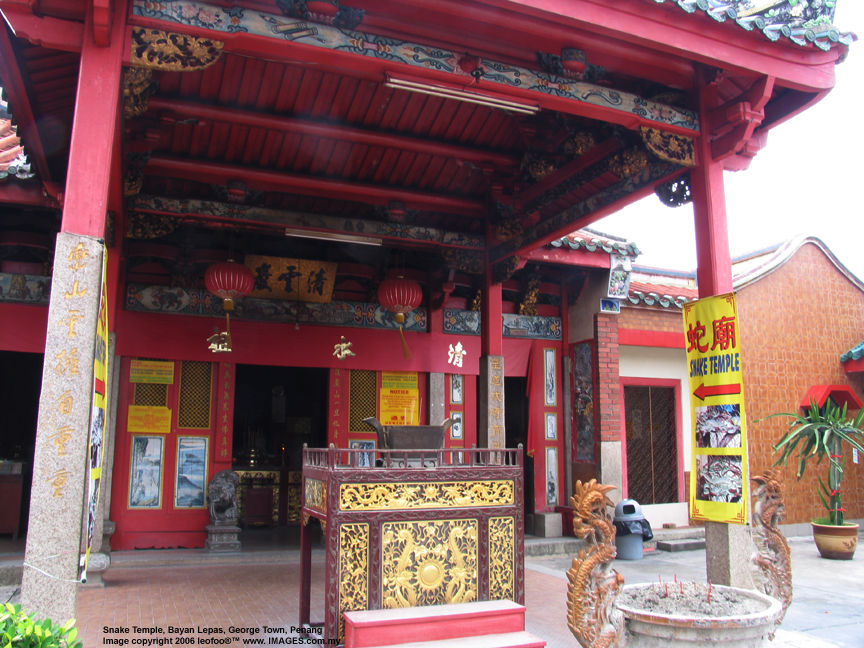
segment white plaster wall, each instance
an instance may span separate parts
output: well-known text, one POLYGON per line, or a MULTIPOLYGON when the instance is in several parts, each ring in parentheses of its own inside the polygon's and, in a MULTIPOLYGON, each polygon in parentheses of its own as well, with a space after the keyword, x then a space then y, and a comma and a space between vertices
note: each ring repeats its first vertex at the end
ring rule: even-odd
MULTIPOLYGON (((690 472, 692 422, 690 404, 688 396, 688 381, 686 355, 684 349, 675 349, 629 346, 621 345, 619 349, 619 373, 622 379, 627 377, 678 380, 680 384, 681 429, 679 433, 683 435, 683 467, 685 472, 690 472)), ((687 501, 681 503, 650 505, 643 506, 643 512, 653 528, 659 528, 665 523, 673 523, 679 526, 687 526, 688 522, 687 501)), ((685 492, 685 500, 689 495, 685 492)))

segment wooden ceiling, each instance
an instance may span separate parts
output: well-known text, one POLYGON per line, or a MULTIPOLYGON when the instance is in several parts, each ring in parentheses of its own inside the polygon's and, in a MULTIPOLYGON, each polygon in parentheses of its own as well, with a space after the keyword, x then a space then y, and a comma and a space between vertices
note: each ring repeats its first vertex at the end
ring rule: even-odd
MULTIPOLYGON (((345 67, 323 53, 314 61, 283 48, 278 57, 247 50, 229 40, 222 54, 206 69, 179 72, 156 70, 148 80, 144 108, 121 122, 123 171, 132 194, 184 201, 193 200, 286 214, 286 223, 242 218, 227 221, 217 215, 187 212, 183 219, 203 228, 226 227, 278 233, 291 219, 325 217, 389 224, 394 228, 422 227, 480 238, 498 259, 592 221, 603 211, 590 208, 592 198, 621 185, 629 173, 624 154, 644 148, 638 130, 574 111, 545 108, 533 115, 387 87, 379 69, 359 64, 345 67), (514 230, 532 230, 531 237, 507 247, 514 230)), ((581 48, 594 83, 685 109, 694 109, 694 90, 705 63, 673 53, 667 45, 618 38, 607 29, 574 19, 555 21, 527 2, 517 15, 506 2, 459 3, 431 0, 396 3, 383 0, 360 0, 353 5, 365 11, 360 31, 422 43, 539 70, 541 54, 559 55, 565 48, 581 48)), ((59 198, 65 177, 75 96, 79 54, 58 34, 55 43, 32 43, 4 32, 0 37, 0 54, 9 54, 0 65, 0 80, 13 93, 24 143, 36 163, 40 180, 59 198)), ((712 73, 718 106, 748 91, 759 78, 756 73, 731 67, 712 73)), ((87 3, 44 0, 25 10, 81 27, 87 3)), ((775 104, 804 105, 814 94, 778 86, 771 95, 775 104)), ((243 7, 277 14, 300 3, 250 0, 243 7)), ((395 236, 385 242, 398 248, 431 251, 437 246, 395 236)), ((692 17, 692 31, 718 29, 705 15, 692 17)), ((608 204, 634 199, 652 189, 642 186, 608 204)), ((671 166, 648 184, 680 175, 683 169, 671 166)), ((651 3, 629 0, 621 4, 634 14, 651 3)), ((788 110, 778 109, 773 119, 784 119, 788 110)))

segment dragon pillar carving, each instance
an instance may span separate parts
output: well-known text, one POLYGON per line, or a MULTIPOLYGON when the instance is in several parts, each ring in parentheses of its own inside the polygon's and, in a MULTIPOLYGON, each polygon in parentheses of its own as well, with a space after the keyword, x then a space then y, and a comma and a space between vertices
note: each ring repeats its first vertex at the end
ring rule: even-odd
POLYGON ((752 561, 757 569, 756 579, 757 586, 762 592, 779 600, 782 605, 782 612, 777 621, 777 626, 781 622, 792 599, 793 591, 791 576, 791 555, 787 540, 779 530, 777 525, 785 518, 784 485, 779 471, 773 468, 751 478, 757 484, 754 494, 756 500, 752 519, 753 537, 757 552, 752 561))
POLYGON ((619 590, 624 581, 623 577, 610 566, 616 555, 614 542, 615 530, 609 508, 613 504, 605 494, 615 486, 600 484, 592 480, 584 484, 577 480, 570 503, 575 510, 573 526, 575 535, 585 540, 587 545, 573 560, 568 573, 567 625, 583 648, 616 648, 622 644, 624 632, 623 616, 614 606, 619 590))

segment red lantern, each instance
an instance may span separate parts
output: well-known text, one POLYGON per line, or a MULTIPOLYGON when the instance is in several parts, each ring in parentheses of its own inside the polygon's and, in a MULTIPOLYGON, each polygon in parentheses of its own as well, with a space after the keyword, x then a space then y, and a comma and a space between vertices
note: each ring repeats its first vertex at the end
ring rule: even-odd
MULTIPOLYGON (((226 331, 223 338, 219 344, 214 343, 210 348, 215 352, 231 352, 230 321, 230 312, 234 310, 234 300, 249 295, 254 287, 254 275, 250 269, 243 265, 230 260, 225 262, 216 263, 208 267, 205 273, 204 279, 207 290, 223 300, 223 306, 226 316, 226 331)), ((222 333, 217 335, 222 338, 222 333)))
POLYGON ((230 260, 225 262, 215 263, 207 268, 204 279, 207 290, 223 299, 223 307, 226 312, 234 310, 234 300, 250 294, 254 286, 254 276, 251 270, 243 265, 230 260))
POLYGON ((402 326, 405 322, 405 314, 413 310, 419 306, 422 300, 422 290, 419 284, 415 281, 400 277, 384 280, 378 287, 378 302, 386 309, 394 313, 394 318, 399 327, 404 357, 410 357, 410 351, 405 340, 402 326))

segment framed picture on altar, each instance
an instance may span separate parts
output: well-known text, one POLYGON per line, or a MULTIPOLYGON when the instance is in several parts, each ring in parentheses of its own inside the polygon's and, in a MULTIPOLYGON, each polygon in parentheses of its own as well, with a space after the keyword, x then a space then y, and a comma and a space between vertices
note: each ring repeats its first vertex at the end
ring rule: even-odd
POLYGON ((161 508, 163 466, 164 462, 164 436, 153 436, 133 435, 131 439, 131 451, 128 504, 129 508, 142 509, 157 509, 161 508))

